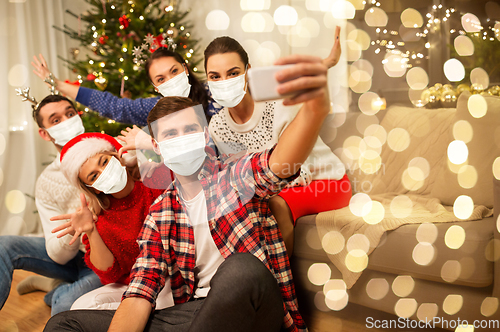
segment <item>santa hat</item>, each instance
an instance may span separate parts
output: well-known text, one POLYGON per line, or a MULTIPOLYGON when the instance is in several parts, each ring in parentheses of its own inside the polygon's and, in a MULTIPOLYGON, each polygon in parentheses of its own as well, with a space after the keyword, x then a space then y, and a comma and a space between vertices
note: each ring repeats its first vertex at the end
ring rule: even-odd
POLYGON ((117 152, 122 146, 116 139, 106 134, 98 133, 85 133, 77 136, 64 145, 60 155, 61 167, 61 171, 69 182, 78 188, 78 177, 81 166, 90 158, 99 153, 106 151, 117 152))

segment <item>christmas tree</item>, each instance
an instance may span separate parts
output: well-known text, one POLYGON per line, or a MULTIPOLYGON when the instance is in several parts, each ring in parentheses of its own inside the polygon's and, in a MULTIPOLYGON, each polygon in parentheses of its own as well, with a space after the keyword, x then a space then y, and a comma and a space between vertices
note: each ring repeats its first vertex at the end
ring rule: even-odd
MULTIPOLYGON (((79 31, 69 28, 66 24, 64 28, 54 27, 68 34, 71 38, 79 41, 80 47, 69 49, 73 59, 63 59, 78 76, 78 80, 73 83, 86 87, 108 91, 114 95, 130 98, 146 98, 156 95, 144 69, 144 63, 151 52, 160 47, 167 47, 180 53, 194 72, 198 71, 196 66, 200 61, 197 56, 197 40, 191 38, 190 31, 192 25, 185 19, 190 12, 179 10, 180 0, 84 0, 91 5, 90 11, 78 15, 70 11, 66 12, 78 20, 79 31), (79 59, 80 48, 88 49, 86 59, 79 59)), ((82 108, 82 117, 86 130, 90 132, 100 131, 116 136, 126 125, 115 122, 87 109, 82 108)))

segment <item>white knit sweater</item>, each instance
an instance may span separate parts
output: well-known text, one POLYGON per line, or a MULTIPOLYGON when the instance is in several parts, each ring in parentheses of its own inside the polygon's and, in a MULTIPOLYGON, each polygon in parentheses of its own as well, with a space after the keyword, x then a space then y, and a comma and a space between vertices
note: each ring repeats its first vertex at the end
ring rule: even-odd
MULTIPOLYGON (((252 116, 245 124, 238 124, 232 118, 227 108, 225 108, 211 118, 209 129, 211 136, 222 154, 233 154, 245 150, 250 153, 264 150, 274 146, 285 129, 295 117, 300 109, 300 105, 292 106, 284 106, 280 100, 271 102, 256 102, 252 116)), ((311 153, 301 168, 301 176, 291 185, 306 185, 312 180, 322 180, 326 179, 337 180, 342 178, 345 174, 345 166, 324 142, 319 136, 311 153)))
POLYGON ((67 235, 58 239, 56 234, 51 232, 54 228, 67 222, 67 220, 57 221, 50 221, 50 218, 58 215, 71 213, 81 206, 79 195, 79 190, 68 182, 60 170, 59 153, 55 160, 49 165, 46 168, 38 178, 36 183, 35 200, 45 236, 46 248, 49 257, 58 264, 65 264, 75 257, 79 250, 84 250, 84 247, 79 240, 70 246, 69 243, 73 236, 67 235))

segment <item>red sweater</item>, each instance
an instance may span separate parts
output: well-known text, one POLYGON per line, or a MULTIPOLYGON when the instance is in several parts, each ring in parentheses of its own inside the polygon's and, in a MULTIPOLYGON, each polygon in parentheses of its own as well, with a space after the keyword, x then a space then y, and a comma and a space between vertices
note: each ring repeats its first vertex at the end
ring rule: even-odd
POLYGON ((98 276, 103 284, 116 283, 128 284, 130 272, 139 253, 139 247, 136 241, 145 219, 149 212, 149 208, 156 198, 165 191, 162 189, 151 189, 145 186, 139 181, 137 181, 132 192, 126 197, 121 199, 117 199, 109 195, 110 204, 108 209, 101 211, 96 224, 96 228, 102 239, 114 257, 113 266, 105 271, 97 269, 92 263, 90 259, 91 248, 87 236, 84 234, 83 241, 86 247, 85 262, 98 276))

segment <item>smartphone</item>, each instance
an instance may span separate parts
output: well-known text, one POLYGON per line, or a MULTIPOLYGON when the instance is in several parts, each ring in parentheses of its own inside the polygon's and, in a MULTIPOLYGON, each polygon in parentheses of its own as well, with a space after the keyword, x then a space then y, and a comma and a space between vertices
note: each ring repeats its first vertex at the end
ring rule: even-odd
POLYGON ((273 66, 253 68, 248 69, 249 86, 252 97, 255 101, 267 101, 269 100, 284 99, 294 94, 283 95, 279 94, 276 90, 279 84, 275 77, 276 72, 280 71, 284 69, 294 65, 284 65, 282 66, 273 66))

